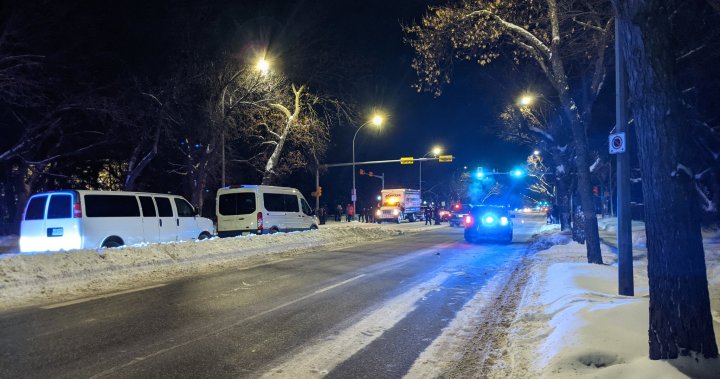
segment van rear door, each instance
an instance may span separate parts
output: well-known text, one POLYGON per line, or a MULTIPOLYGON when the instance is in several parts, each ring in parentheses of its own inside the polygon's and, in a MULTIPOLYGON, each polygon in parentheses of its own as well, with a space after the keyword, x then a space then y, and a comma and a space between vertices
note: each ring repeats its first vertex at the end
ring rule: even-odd
POLYGON ((155 196, 154 198, 156 202, 158 210, 159 228, 159 242, 169 242, 177 240, 177 227, 172 205, 169 197, 159 196, 155 196))
POLYGON ((48 243, 52 245, 54 250, 68 250, 81 248, 80 218, 73 218, 73 196, 69 193, 53 193, 50 198, 47 210, 47 214, 45 223, 46 233, 48 243))
POLYGON ((19 243, 21 252, 43 251, 48 250, 47 236, 46 232, 45 213, 48 195, 37 195, 30 198, 27 204, 23 220, 21 224, 20 239, 19 243))
POLYGON ((255 192, 249 191, 245 192, 234 192, 220 193, 217 202, 218 232, 224 235, 236 235, 243 232, 257 232, 257 205, 255 192))

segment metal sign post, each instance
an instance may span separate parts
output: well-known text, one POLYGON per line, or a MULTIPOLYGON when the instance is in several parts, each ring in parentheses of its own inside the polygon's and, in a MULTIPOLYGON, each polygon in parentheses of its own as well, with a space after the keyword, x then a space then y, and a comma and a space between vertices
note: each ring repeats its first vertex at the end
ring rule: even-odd
POLYGON ((626 94, 625 71, 621 43, 622 39, 620 35, 620 19, 616 18, 615 27, 615 61, 616 83, 616 134, 610 136, 610 152, 616 151, 617 161, 617 206, 618 222, 617 229, 618 251, 618 277, 619 295, 634 296, 633 261, 631 239, 630 186, 630 167, 628 146, 625 133, 627 125, 626 108, 626 94))

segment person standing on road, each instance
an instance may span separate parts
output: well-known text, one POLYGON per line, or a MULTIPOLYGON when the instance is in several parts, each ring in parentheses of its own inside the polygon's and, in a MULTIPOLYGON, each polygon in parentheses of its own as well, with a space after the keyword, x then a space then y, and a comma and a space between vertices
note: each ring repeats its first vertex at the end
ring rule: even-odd
POLYGON ((432 208, 428 206, 428 207, 425 208, 424 213, 425 225, 432 225, 432 220, 433 212, 432 208))
POLYGON ((319 221, 320 225, 324 225, 326 222, 327 210, 326 205, 324 205, 318 209, 318 213, 319 221))
POLYGON ((350 222, 354 219, 355 214, 355 210, 353 204, 349 202, 346 208, 346 212, 347 216, 346 215, 347 220, 345 221, 350 222))
POLYGON ((343 209, 343 207, 339 204, 337 204, 335 214, 335 220, 336 222, 340 222, 341 220, 343 209))

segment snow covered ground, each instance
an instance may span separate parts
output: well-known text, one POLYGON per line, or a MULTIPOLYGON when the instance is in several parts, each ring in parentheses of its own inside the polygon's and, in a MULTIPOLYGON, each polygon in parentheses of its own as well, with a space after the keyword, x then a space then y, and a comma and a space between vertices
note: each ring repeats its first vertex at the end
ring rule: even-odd
POLYGON ((365 224, 353 222, 324 226, 316 231, 247 236, 223 239, 217 238, 201 241, 138 245, 113 249, 77 250, 67 252, 30 254, 13 253, 0 255, 0 310, 50 301, 59 301, 133 288, 175 278, 234 267, 261 264, 271 259, 277 259, 309 251, 318 247, 343 247, 389 238, 406 233, 410 233, 448 226, 425 226, 420 223, 406 224, 365 224))
MULTIPOLYGON (((539 236, 530 248, 527 265, 517 273, 516 288, 510 280, 510 290, 497 287, 508 278, 500 278, 468 303, 444 331, 420 357, 408 374, 408 378, 434 378, 440 376, 451 378, 634 378, 720 378, 720 360, 683 358, 669 361, 651 361, 648 357, 648 312, 649 306, 644 226, 642 222, 633 222, 635 297, 617 296, 617 277, 616 256, 606 244, 601 247, 606 265, 587 265, 585 246, 572 242, 569 234, 560 233, 557 225, 544 225, 539 236), (506 319, 494 320, 494 314, 504 312, 503 307, 512 305, 515 292, 520 298, 514 312, 506 319), (483 356, 491 365, 475 363, 477 356, 483 356), (476 352, 488 348, 493 350, 483 353, 476 352), (489 303, 498 308, 487 309, 489 303), (494 328, 507 329, 498 333, 494 328), (495 305, 488 296, 496 300, 495 305)), ((716 338, 720 345, 720 233, 707 231, 704 233, 706 257, 716 338)), ((600 220, 601 236, 608 245, 615 245, 616 218, 600 220)))
MULTIPOLYGON (((534 255, 528 284, 524 290, 516 316, 510 327, 504 358, 498 361, 492 377, 559 378, 720 378, 720 359, 711 360, 687 358, 664 361, 651 361, 648 357, 648 310, 649 306, 646 253, 644 249, 644 226, 638 222, 634 226, 635 263, 634 267, 635 297, 617 296, 617 274, 616 259, 607 246, 603 246, 604 261, 610 265, 590 265, 585 262, 585 246, 556 235, 547 237, 563 243, 534 255)), ((720 293, 720 249, 715 238, 706 239, 706 259, 708 266, 716 339, 720 344, 720 323, 718 297, 720 293)), ((606 230, 614 228, 613 221, 608 220, 600 224, 606 230)))

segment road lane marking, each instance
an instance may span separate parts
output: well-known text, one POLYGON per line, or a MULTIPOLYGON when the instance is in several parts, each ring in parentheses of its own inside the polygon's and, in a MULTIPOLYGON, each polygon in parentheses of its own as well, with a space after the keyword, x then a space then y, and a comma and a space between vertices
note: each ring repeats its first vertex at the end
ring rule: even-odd
POLYGON ((414 286, 407 291, 385 302, 378 308, 338 334, 332 334, 302 347, 298 352, 289 356, 281 363, 262 375, 262 378, 274 378, 323 377, 339 364, 345 361, 377 339, 386 331, 390 329, 412 312, 429 292, 434 291, 452 275, 446 272, 440 272, 433 277, 414 286))
POLYGON ((346 280, 326 287, 315 291, 314 294, 319 294, 333 289, 343 285, 349 283, 362 277, 366 276, 366 274, 361 274, 346 280))
POLYGON ((95 300, 108 298, 120 295, 143 291, 145 290, 162 287, 167 285, 164 283, 138 288, 121 291, 107 294, 100 295, 79 299, 58 303, 53 304, 39 307, 41 309, 47 310, 59 308, 91 301, 95 300))
POLYGON ((351 278, 325 287, 296 299, 287 302, 253 315, 246 317, 226 326, 213 331, 208 332, 197 337, 191 339, 156 351, 141 357, 136 357, 124 364, 112 367, 90 377, 91 379, 105 376, 113 373, 117 371, 131 366, 146 360, 165 353, 191 344, 204 339, 215 336, 232 329, 244 323, 308 299, 366 276, 366 274, 360 274, 351 278))

